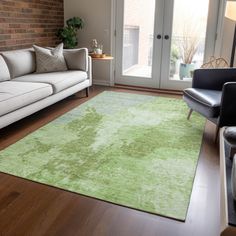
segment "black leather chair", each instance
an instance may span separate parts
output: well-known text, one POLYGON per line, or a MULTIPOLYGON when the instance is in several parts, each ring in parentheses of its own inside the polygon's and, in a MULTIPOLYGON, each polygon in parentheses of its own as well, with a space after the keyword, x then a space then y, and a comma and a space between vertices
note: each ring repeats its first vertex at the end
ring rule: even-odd
POLYGON ((226 126, 236 126, 236 68, 218 68, 216 69, 198 69, 194 71, 193 77, 192 88, 188 88, 184 90, 183 100, 184 99, 190 109, 188 117, 189 120, 193 111, 198 112, 209 120, 216 124, 217 128, 216 135, 216 141, 218 137, 219 128, 226 126))

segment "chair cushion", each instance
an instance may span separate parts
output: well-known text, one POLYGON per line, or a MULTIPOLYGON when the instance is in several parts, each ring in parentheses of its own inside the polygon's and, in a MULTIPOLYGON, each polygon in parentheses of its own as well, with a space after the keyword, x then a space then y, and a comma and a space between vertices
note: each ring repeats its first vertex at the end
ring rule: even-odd
POLYGON ((51 72, 64 71, 68 70, 67 67, 65 59, 63 53, 63 42, 56 47, 57 48, 49 49, 45 48, 34 45, 33 46, 34 49, 36 54, 36 72, 39 73, 46 73, 51 72))
POLYGON ((0 54, 0 82, 8 80, 10 80, 10 74, 6 63, 2 56, 0 54))
POLYGON ((53 93, 51 85, 42 83, 35 83, 19 82, 9 81, 5 81, 0 83, 0 116, 4 115, 8 113, 33 103, 49 96, 53 93))
POLYGON ((201 89, 193 88, 189 88, 184 90, 184 99, 187 103, 189 107, 205 116, 205 117, 210 118, 215 118, 219 116, 221 101, 222 91, 215 90, 201 89))
POLYGON ((33 49, 25 49, 21 50, 18 50, 2 52, 1 53, 6 62, 6 63, 8 66, 10 73, 12 79, 16 77, 21 76, 35 72, 36 68, 35 51, 34 53, 33 49))
POLYGON ((20 77, 14 79, 14 81, 33 82, 47 83, 51 85, 52 85, 54 94, 55 93, 57 93, 63 90, 73 86, 77 84, 86 80, 87 78, 87 74, 86 72, 78 71, 66 71, 62 72, 51 72, 53 73, 32 74, 20 77))

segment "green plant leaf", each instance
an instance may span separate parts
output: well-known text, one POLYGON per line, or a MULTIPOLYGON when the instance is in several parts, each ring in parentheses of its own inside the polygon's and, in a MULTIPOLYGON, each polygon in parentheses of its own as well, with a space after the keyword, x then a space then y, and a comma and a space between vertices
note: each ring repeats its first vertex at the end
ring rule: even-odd
POLYGON ((78 17, 74 17, 67 20, 67 26, 61 29, 60 28, 56 34, 56 36, 64 43, 64 47, 67 48, 71 49, 76 47, 78 43, 77 37, 77 33, 78 29, 82 29, 84 26, 84 20, 78 17))
POLYGON ((78 17, 75 17, 68 19, 67 22, 66 21, 68 27, 72 27, 76 29, 82 29, 84 26, 84 20, 82 18, 78 17))

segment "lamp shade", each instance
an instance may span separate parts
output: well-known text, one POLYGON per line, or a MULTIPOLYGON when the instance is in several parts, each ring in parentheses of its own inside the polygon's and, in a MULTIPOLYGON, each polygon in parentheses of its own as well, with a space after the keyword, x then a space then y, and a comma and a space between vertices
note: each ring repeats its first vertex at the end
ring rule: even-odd
POLYGON ((227 18, 231 20, 236 21, 236 1, 227 1, 225 16, 227 18))

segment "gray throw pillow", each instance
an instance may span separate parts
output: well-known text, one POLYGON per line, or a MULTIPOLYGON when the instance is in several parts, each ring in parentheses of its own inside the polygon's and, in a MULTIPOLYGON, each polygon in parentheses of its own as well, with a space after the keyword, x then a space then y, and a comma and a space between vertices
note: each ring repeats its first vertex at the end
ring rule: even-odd
POLYGON ((77 70, 88 71, 88 49, 86 48, 80 48, 78 49, 67 49, 63 51, 64 55, 67 65, 68 69, 71 70, 77 70))
POLYGON ((36 55, 36 73, 44 73, 51 72, 64 71, 68 70, 63 53, 63 42, 56 47, 52 49, 48 49, 44 48, 34 45, 33 47, 35 51, 36 55))

